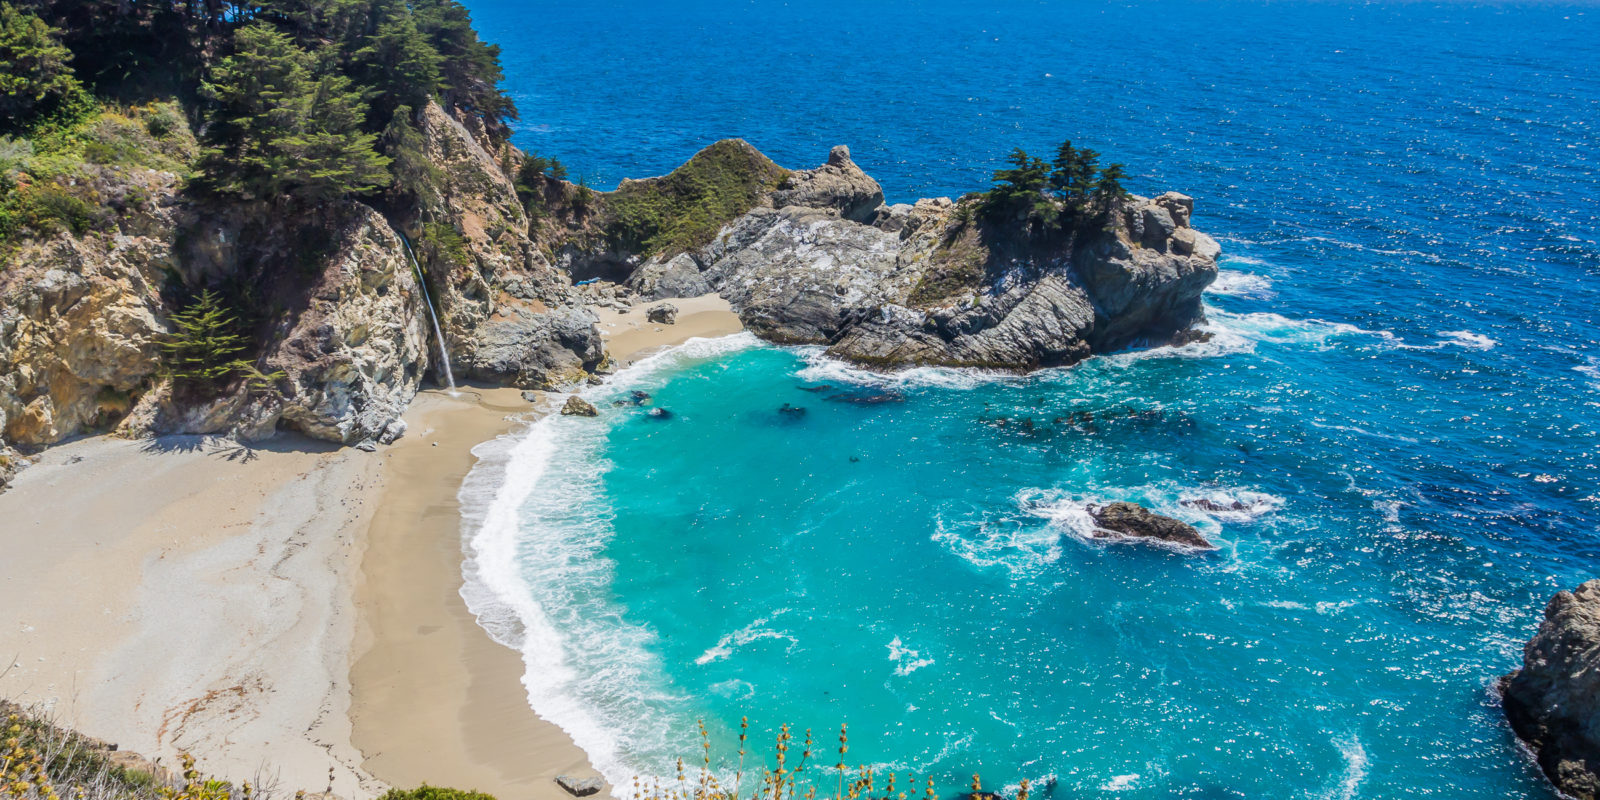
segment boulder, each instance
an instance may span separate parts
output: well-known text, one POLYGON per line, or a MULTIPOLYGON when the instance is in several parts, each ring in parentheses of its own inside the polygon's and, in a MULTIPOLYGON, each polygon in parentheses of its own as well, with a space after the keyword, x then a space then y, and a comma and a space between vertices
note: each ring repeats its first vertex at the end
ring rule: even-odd
POLYGON ((1600 799, 1600 580, 1590 580, 1572 591, 1559 592, 1546 607, 1539 629, 1525 647, 1523 666, 1499 681, 1505 714, 1515 734, 1530 747, 1543 773, 1563 795, 1580 800, 1600 799))
POLYGON ((594 417, 598 416, 598 409, 592 404, 575 395, 569 397, 563 406, 560 413, 565 416, 571 416, 594 417))
POLYGON ((1088 512, 1100 530, 1095 533, 1103 538, 1124 537, 1159 541, 1204 550, 1217 549, 1192 526, 1179 520, 1157 514, 1139 505, 1126 502, 1115 502, 1102 506, 1089 506, 1088 512))
POLYGON ((647 322, 662 324, 675 324, 678 313, 678 307, 669 303, 661 303, 648 309, 646 313, 647 322))
POLYGON ((578 777, 566 775, 559 775, 555 780, 560 787, 575 797, 585 797, 597 794, 604 788, 604 781, 597 777, 578 777))

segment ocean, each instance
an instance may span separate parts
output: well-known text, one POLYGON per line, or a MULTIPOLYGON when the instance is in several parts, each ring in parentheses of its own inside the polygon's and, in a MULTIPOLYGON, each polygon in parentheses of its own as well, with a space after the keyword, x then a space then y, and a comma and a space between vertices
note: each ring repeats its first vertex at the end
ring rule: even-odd
POLYGON ((1013 146, 1044 154, 1066 137, 1127 165, 1133 192, 1182 191, 1195 197, 1194 225, 1223 243, 1222 274, 1207 296, 1210 342, 1111 355, 1021 378, 932 368, 879 376, 828 360, 815 348, 774 348, 746 335, 692 343, 644 361, 584 395, 602 408, 597 420, 552 416, 478 450, 485 459, 464 488, 467 598, 486 629, 524 652, 532 707, 567 730, 614 783, 672 772, 676 756, 698 763, 703 719, 719 766, 731 764, 742 716, 760 755, 781 722, 813 731, 825 777, 841 722, 850 725, 849 764, 932 777, 947 796, 981 773, 990 789, 1032 780, 1034 798, 1551 798, 1504 722, 1491 686, 1514 667, 1551 594, 1600 575, 1600 210, 1599 9, 1555 3, 1135 2, 467 2, 484 37, 503 46, 507 88, 523 111, 514 142, 560 160, 592 187, 666 172, 717 138, 741 136, 787 167, 812 167, 843 143, 894 203, 979 189, 1013 146), (1083 506, 1128 499, 1196 524, 1220 549, 1199 554, 1093 539, 1083 506))

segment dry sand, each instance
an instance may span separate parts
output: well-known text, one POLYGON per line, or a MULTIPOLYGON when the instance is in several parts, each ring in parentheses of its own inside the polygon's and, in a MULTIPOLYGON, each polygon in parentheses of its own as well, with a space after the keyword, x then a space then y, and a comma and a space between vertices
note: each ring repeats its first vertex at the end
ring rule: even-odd
MULTIPOLYGON (((192 436, 137 442, 95 436, 50 449, 0 500, 0 696, 49 705, 64 724, 167 762, 190 751, 210 775, 274 782, 285 791, 327 789, 351 798, 424 782, 481 790, 508 800, 554 800, 568 796, 553 784, 555 774, 594 774, 568 736, 528 708, 520 655, 490 640, 460 597, 462 552, 457 490, 475 461, 471 447, 510 431, 534 409, 515 389, 468 389, 453 397, 437 390, 421 394, 406 413, 410 433, 394 445, 372 454, 287 435, 255 449, 192 436)), ((620 367, 690 338, 736 333, 742 327, 725 302, 709 296, 671 301, 681 309, 676 325, 647 323, 644 305, 624 313, 596 308, 613 360, 620 367)))
POLYGON ((647 356, 695 337, 716 337, 743 331, 743 326, 727 301, 716 295, 711 294, 692 298, 676 298, 665 300, 679 309, 676 323, 670 325, 647 322, 647 310, 659 303, 653 302, 639 304, 626 312, 600 307, 590 307, 600 317, 600 327, 613 360, 618 368, 626 367, 647 356))
POLYGON ((410 433, 383 453, 385 485, 373 517, 356 594, 361 622, 355 662, 351 670, 353 741, 367 757, 365 767, 381 780, 400 787, 426 783, 483 791, 501 798, 571 798, 553 783, 557 774, 591 775, 586 758, 563 731, 533 714, 521 683, 524 667, 520 654, 491 640, 477 624, 459 593, 463 583, 461 523, 456 491, 475 461, 471 448, 507 432, 514 424, 507 416, 527 416, 533 407, 513 389, 464 389, 457 399, 438 392, 420 397, 407 412, 410 433))
POLYGON ((340 795, 365 795, 379 788, 359 767, 360 756, 349 743, 347 672, 354 621, 348 592, 370 507, 366 499, 379 465, 375 455, 287 435, 258 450, 190 436, 143 443, 96 436, 51 449, 0 498, 0 595, 5 613, 0 625, 0 661, 12 667, 0 680, 0 694, 50 706, 61 722, 170 764, 181 750, 194 753, 209 773, 320 792, 331 781, 340 795))

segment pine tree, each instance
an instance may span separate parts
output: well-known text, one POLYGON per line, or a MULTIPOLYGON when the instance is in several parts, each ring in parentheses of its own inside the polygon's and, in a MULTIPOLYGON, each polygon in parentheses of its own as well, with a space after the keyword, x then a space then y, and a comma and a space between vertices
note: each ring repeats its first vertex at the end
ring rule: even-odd
POLYGON ((1040 159, 1029 155, 1018 147, 1007 159, 1012 168, 996 170, 992 175, 996 185, 984 194, 981 207, 982 214, 992 221, 998 222, 1020 215, 1032 226, 1046 227, 1055 224, 1058 208, 1045 192, 1050 180, 1050 167, 1040 159))
POLYGON ((1095 187, 1096 162, 1099 154, 1094 150, 1087 148, 1080 149, 1074 148, 1069 139, 1060 146, 1056 159, 1052 162, 1051 185, 1070 211, 1076 213, 1086 208, 1089 198, 1095 187))
POLYGON ((0 3, 0 130, 19 130, 39 114, 83 98, 83 91, 70 66, 72 55, 58 40, 59 32, 38 16, 24 13, 9 3, 0 3))
POLYGON ((246 350, 246 339, 237 332, 238 324, 215 293, 207 288, 186 308, 171 315, 170 319, 176 330, 160 343, 165 369, 177 385, 190 388, 213 388, 224 379, 240 373, 251 365, 238 357, 246 350))
POLYGON ((432 205, 438 198, 437 187, 442 178, 442 171, 426 156, 424 138, 411 121, 413 113, 411 107, 403 105, 396 108, 381 138, 383 149, 391 160, 390 171, 393 176, 392 188, 416 204, 424 206, 432 205))
POLYGON ((473 28, 468 10, 456 0, 412 0, 411 5, 417 28, 426 34, 441 58, 442 83, 447 101, 450 105, 481 118, 489 131, 501 136, 509 134, 507 121, 519 118, 514 103, 498 87, 503 74, 499 59, 500 47, 481 41, 473 28))
POLYGON ((250 199, 272 199, 285 195, 307 201, 325 201, 382 187, 390 182, 386 160, 373 149, 376 136, 362 131, 366 110, 359 91, 352 89, 348 78, 336 73, 314 74, 315 58, 270 25, 257 22, 240 29, 236 35, 237 51, 214 68, 211 81, 204 84, 204 94, 218 106, 201 163, 205 187, 250 199))
POLYGON ((1116 204, 1129 195, 1120 182, 1127 177, 1124 166, 1120 163, 1112 163, 1101 170, 1092 195, 1092 205, 1100 213, 1109 212, 1116 204))
POLYGON ((433 99, 439 90, 441 79, 441 56, 417 26, 411 14, 402 6, 391 16, 379 24, 375 32, 363 40, 362 46, 353 53, 352 71, 363 84, 373 87, 372 103, 374 116, 382 119, 400 105, 421 108, 433 99))

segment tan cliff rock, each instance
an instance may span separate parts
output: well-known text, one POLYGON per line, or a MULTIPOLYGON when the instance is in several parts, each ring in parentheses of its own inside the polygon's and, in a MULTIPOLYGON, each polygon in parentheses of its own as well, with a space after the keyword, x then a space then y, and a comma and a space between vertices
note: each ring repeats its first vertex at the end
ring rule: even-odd
POLYGON ((158 338, 168 331, 160 289, 166 270, 171 269, 176 210, 172 202, 180 179, 177 175, 143 170, 137 177, 152 198, 125 227, 138 232, 132 235, 115 230, 78 237, 63 233, 49 240, 25 243, 9 257, 7 268, 0 272, 0 439, 27 450, 46 446, 86 430, 109 427, 130 409, 133 400, 151 385, 159 364, 158 338))
POLYGON ((443 172, 441 196, 435 214, 449 224, 464 241, 454 258, 434 258, 426 265, 457 375, 530 389, 555 387, 581 380, 602 359, 603 347, 594 315, 585 309, 568 276, 556 269, 529 235, 529 221, 507 171, 520 164, 521 154, 507 150, 505 159, 498 159, 485 148, 485 140, 438 106, 430 103, 421 119, 429 160, 443 172))

